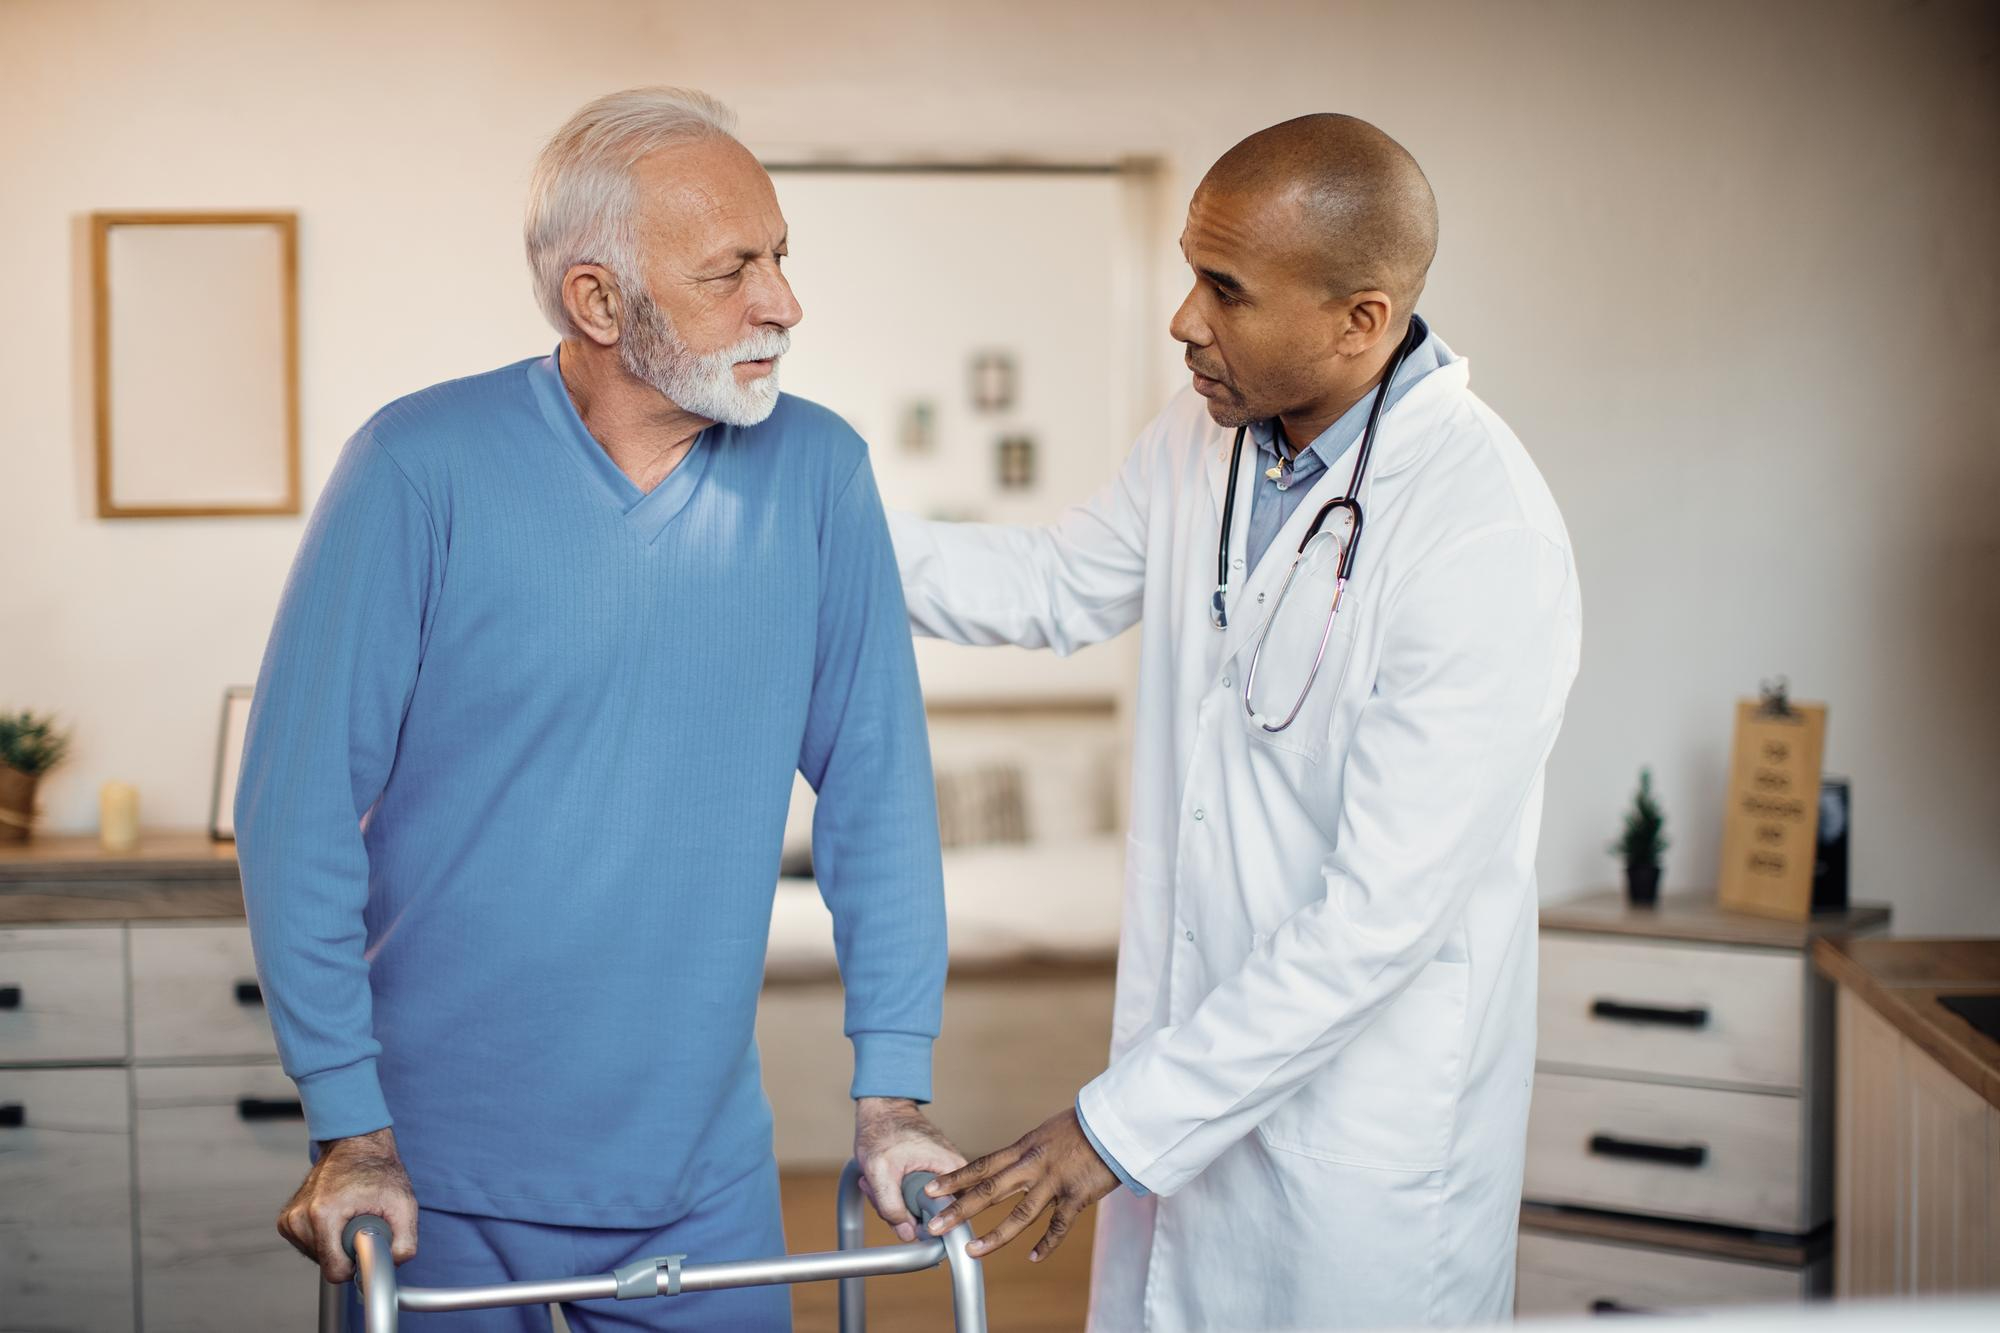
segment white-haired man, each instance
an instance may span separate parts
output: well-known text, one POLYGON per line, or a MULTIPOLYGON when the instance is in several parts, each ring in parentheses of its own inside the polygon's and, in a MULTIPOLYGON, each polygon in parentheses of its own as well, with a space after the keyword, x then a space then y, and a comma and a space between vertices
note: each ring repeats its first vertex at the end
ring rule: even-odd
MULTIPOLYGON (((776 1174, 752 1028, 793 771, 819 788, 814 866, 834 915, 855 1060, 856 1148, 884 1217, 914 1238, 893 1181, 963 1162, 923 1116, 945 969, 942 889, 924 718, 893 554, 862 441, 831 412, 777 392, 777 365, 801 312, 781 271, 788 233, 768 175, 732 135, 728 111, 701 93, 649 88, 593 101, 550 141, 534 176, 525 237, 539 304, 563 336, 556 353, 399 399, 346 445, 297 554, 260 676, 236 811, 245 900, 278 1046, 303 1098, 318 1161, 280 1217, 279 1229, 333 1281, 349 1276, 342 1225, 363 1211, 387 1216, 410 1283, 448 1285, 601 1270, 662 1253, 744 1258, 783 1251, 776 1174)), ((576 1328, 789 1328, 784 1287, 572 1307, 576 1328)), ((540 1308, 451 1316, 453 1329, 548 1329, 540 1308)))

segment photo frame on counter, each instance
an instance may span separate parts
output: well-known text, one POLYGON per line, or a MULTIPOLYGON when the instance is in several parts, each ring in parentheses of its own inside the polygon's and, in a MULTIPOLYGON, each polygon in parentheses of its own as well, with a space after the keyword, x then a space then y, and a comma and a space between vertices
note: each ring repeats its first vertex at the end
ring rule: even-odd
POLYGON ((91 215, 93 350, 97 513, 100 518, 291 515, 300 513, 297 298, 297 214, 289 212, 99 212, 91 215))
POLYGON ((233 809, 250 711, 253 686, 230 686, 224 692, 215 761, 211 804, 210 835, 216 841, 234 841, 233 809))

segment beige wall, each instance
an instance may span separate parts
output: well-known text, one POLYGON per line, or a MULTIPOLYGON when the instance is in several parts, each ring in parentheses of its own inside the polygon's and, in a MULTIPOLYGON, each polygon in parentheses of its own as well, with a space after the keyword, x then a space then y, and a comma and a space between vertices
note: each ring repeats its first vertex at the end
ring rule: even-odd
MULTIPOLYGON (((2000 106, 1995 8, 1975 3, 1692 3, 1000 4, 342 3, 156 4, 13 0, 0 8, 0 441, 0 703, 59 708, 79 726, 78 750, 46 794, 57 827, 90 827, 96 783, 113 774, 139 782, 153 822, 202 821, 220 687, 252 676, 299 524, 291 520, 101 522, 89 516, 73 220, 90 209, 281 206, 301 210, 305 475, 313 496, 345 434, 387 397, 547 346, 525 288, 516 229, 528 160, 544 135, 589 94, 642 81, 697 82, 737 104, 752 145, 771 150, 1164 157, 1169 167, 1161 240, 1205 163, 1250 128, 1311 109, 1345 109, 1380 122, 1414 151, 1438 187, 1445 239, 1424 307, 1540 461, 1568 517, 1586 583, 1586 660, 1552 770, 1544 838, 1544 893, 1562 897, 1610 877, 1602 847, 1639 763, 1656 766, 1673 823, 1670 888, 1712 880, 1731 699, 1776 670, 1833 707, 1828 765, 1856 782, 1856 880, 1912 930, 2000 932, 2000 708, 1995 699, 2000 310, 2000 106)), ((1172 300, 1180 279, 1163 264, 1157 302, 1172 300)), ((1160 335, 1159 391, 1175 359, 1160 335)))

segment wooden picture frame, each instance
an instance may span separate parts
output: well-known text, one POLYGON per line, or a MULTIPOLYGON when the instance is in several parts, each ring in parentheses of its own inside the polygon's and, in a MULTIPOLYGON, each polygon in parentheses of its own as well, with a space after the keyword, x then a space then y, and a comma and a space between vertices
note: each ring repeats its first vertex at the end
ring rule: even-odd
POLYGON ((104 518, 291 515, 300 513, 296 212, 100 212, 91 214, 93 338, 97 514, 104 518))

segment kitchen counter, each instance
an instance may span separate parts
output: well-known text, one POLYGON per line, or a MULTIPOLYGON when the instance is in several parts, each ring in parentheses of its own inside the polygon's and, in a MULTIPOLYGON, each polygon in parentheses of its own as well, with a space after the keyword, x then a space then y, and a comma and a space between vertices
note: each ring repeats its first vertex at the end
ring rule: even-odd
POLYGON ((94 836, 42 836, 24 844, 0 844, 0 926, 160 920, 241 920, 244 915, 234 843, 217 842, 200 832, 147 832, 132 852, 107 853, 94 836))
POLYGON ((1905 1038, 1924 1051, 1992 1107, 2000 1109, 2000 1044, 1939 1003, 1939 996, 1973 993, 2000 994, 2000 939, 1839 939, 1825 938, 1814 941, 1813 958, 1819 971, 1852 993, 1905 1038))

